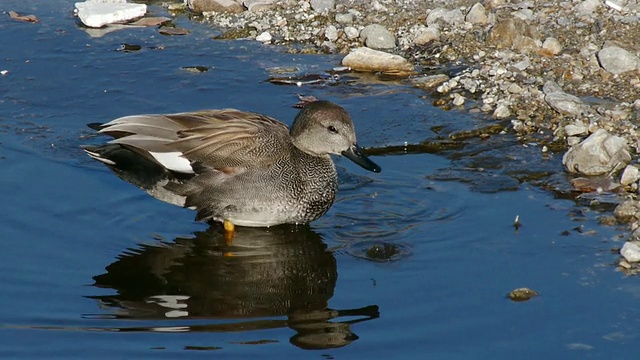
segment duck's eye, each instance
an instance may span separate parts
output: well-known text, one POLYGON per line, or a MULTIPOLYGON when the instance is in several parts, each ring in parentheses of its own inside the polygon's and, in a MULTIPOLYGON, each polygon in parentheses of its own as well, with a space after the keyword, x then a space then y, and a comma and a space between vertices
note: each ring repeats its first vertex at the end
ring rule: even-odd
POLYGON ((328 131, 333 133, 337 133, 338 132, 336 128, 332 125, 331 125, 327 127, 328 131))

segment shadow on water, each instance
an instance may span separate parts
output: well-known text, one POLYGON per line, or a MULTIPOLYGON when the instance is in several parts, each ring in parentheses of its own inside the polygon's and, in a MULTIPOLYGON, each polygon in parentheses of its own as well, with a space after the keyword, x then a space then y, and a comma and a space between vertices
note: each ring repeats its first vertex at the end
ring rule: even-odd
POLYGON ((113 289, 118 293, 113 295, 87 296, 98 301, 110 314, 85 314, 84 318, 152 320, 167 321, 149 326, 123 327, 111 330, 126 332, 235 332, 289 327, 297 333, 289 339, 293 345, 306 349, 323 349, 345 346, 359 338, 351 329, 352 324, 378 318, 378 306, 373 305, 350 309, 337 310, 328 308, 328 301, 333 297, 338 275, 335 257, 318 234, 307 227, 281 226, 268 229, 238 228, 232 244, 226 244, 221 227, 216 224, 205 231, 197 232, 193 238, 177 238, 174 242, 155 245, 142 245, 138 248, 125 251, 116 261, 106 267, 107 272, 94 277, 94 287, 113 289), (185 324, 180 321, 197 319, 199 324, 185 324), (283 319, 263 319, 270 317, 286 317, 283 319))

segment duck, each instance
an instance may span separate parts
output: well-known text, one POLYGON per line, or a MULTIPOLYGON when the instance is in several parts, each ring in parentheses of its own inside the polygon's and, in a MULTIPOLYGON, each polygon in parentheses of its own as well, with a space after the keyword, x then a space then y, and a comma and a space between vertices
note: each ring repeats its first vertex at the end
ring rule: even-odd
POLYGON ((103 124, 89 124, 96 132, 113 137, 107 143, 99 145, 86 145, 82 147, 90 157, 105 164, 120 177, 144 190, 157 199, 180 206, 196 210, 196 220, 223 223, 225 230, 232 233, 236 226, 251 227, 269 227, 284 224, 307 224, 323 216, 334 202, 338 188, 337 173, 331 154, 343 156, 365 169, 378 174, 382 168, 370 159, 356 141, 356 134, 352 118, 343 107, 329 101, 317 100, 305 104, 295 118, 291 127, 267 115, 229 108, 167 114, 133 115, 121 117, 103 124))

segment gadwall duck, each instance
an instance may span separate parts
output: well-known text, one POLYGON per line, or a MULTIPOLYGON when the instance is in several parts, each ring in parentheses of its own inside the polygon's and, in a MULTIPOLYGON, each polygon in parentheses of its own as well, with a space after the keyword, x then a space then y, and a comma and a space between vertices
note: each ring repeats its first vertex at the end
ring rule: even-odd
POLYGON ((327 211, 334 201, 337 189, 337 173, 330 154, 343 155, 365 169, 378 173, 382 169, 366 156, 356 142, 355 130, 350 116, 344 108, 327 101, 315 101, 305 105, 296 117, 290 130, 282 123, 266 115, 232 109, 210 110, 162 115, 136 115, 122 117, 101 125, 92 123, 91 127, 115 138, 105 145, 83 147, 89 156, 108 165, 119 176, 141 188, 160 200, 197 210, 196 220, 210 220, 224 222, 226 230, 233 230, 233 226, 266 227, 282 224, 305 224, 317 219, 327 211))

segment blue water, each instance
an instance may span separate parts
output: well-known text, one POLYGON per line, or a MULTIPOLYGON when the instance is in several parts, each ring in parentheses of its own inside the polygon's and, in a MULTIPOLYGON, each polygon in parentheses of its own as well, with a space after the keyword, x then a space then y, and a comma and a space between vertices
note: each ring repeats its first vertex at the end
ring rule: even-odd
MULTIPOLYGON (((181 16, 175 23, 192 31, 187 37, 164 37, 153 28, 121 30, 95 39, 87 35, 72 16, 72 1, 28 2, 5 0, 1 10, 38 15, 41 23, 27 24, 0 17, 1 69, 9 72, 0 78, 0 244, 0 358, 182 358, 193 357, 428 358, 467 359, 628 357, 637 346, 640 318, 638 281, 615 271, 618 256, 610 250, 622 245, 626 229, 598 225, 599 214, 515 177, 509 171, 551 171, 561 175, 560 154, 543 155, 535 146, 525 147, 509 134, 465 141, 459 150, 385 155, 386 148, 442 139, 431 127, 444 125, 445 133, 485 126, 491 121, 456 111, 445 112, 433 107, 425 94, 400 82, 374 83, 358 77, 332 85, 280 86, 266 82, 275 67, 297 67, 301 73, 321 73, 339 65, 340 56, 292 55, 282 49, 244 41, 213 41, 217 31, 181 16), (337 159, 341 192, 330 212, 307 228, 239 229, 233 248, 222 243, 220 232, 194 220, 194 212, 162 203, 120 179, 84 155, 79 145, 100 142, 85 125, 129 114, 176 112, 208 108, 231 107, 266 113, 290 124, 299 93, 337 102, 353 114, 360 145, 376 149, 373 159, 383 167, 382 174, 367 173, 347 160, 337 159), (389 262, 365 260, 366 249, 375 244, 396 245, 400 253, 389 262), (533 288, 541 295, 527 302, 513 303, 505 295, 519 286, 533 288), (141 45, 141 51, 127 53, 116 51, 122 42, 141 45), (208 73, 185 72, 181 66, 210 66, 208 73), (523 225, 517 231, 512 225, 517 215, 523 225)), ((165 15, 161 7, 150 7, 152 14, 165 15)))

